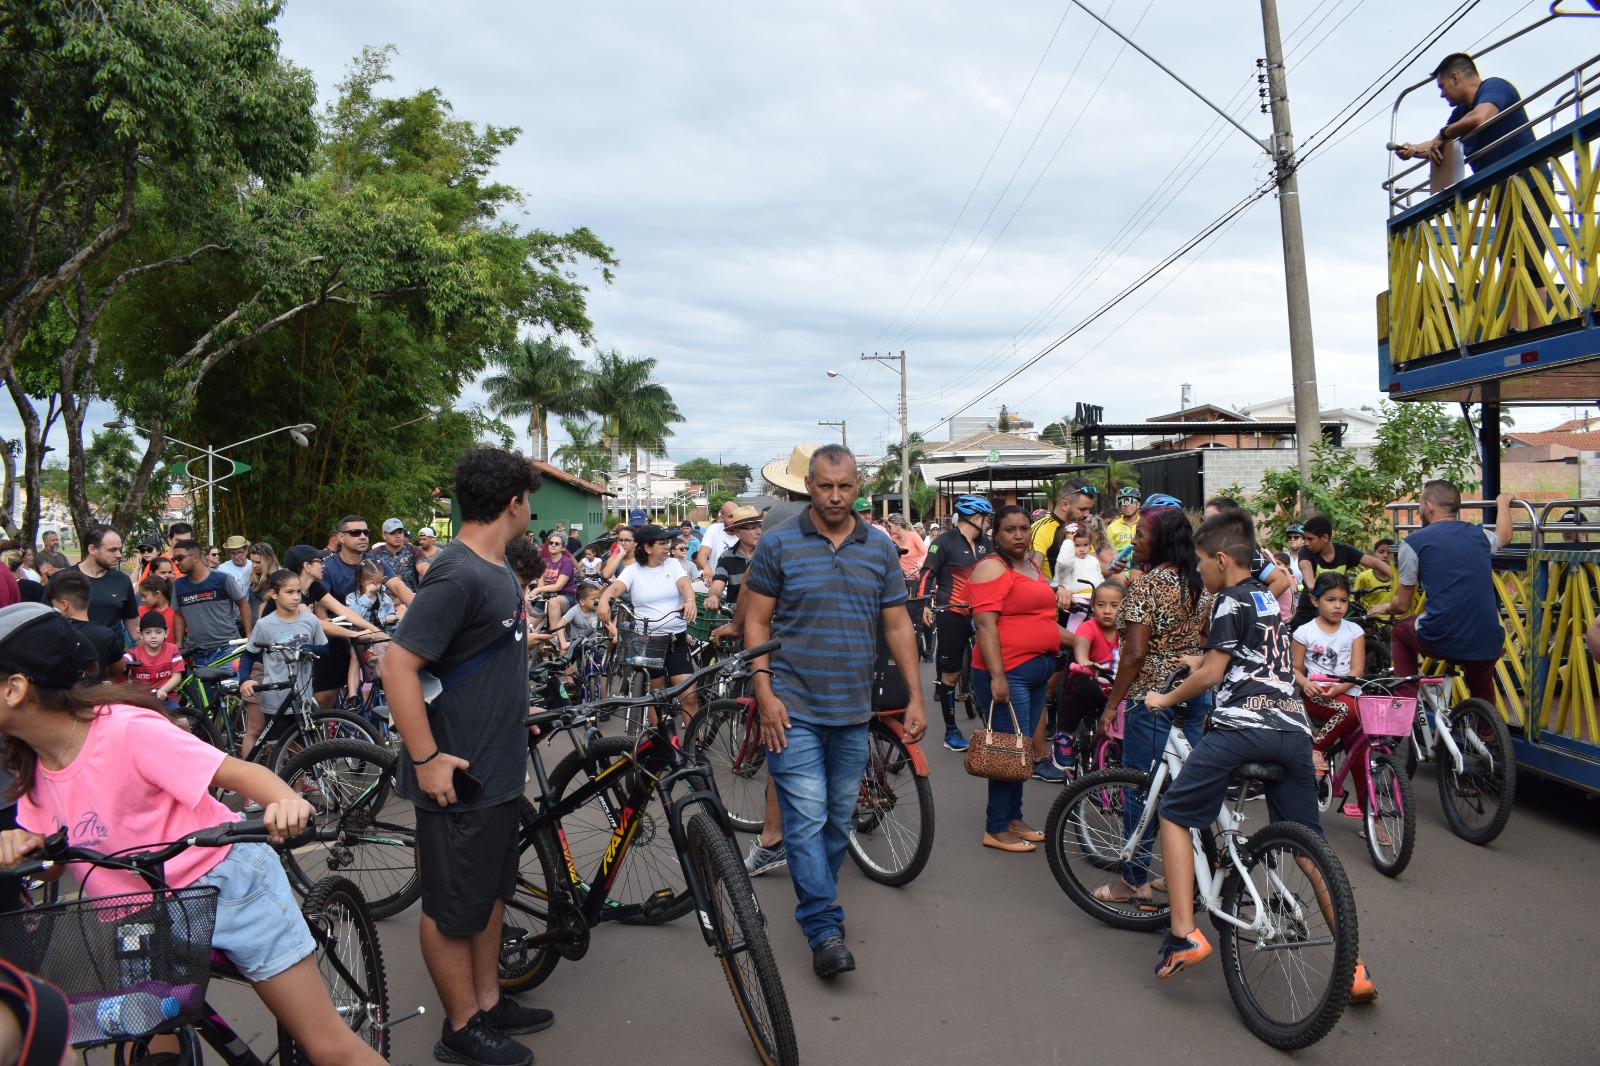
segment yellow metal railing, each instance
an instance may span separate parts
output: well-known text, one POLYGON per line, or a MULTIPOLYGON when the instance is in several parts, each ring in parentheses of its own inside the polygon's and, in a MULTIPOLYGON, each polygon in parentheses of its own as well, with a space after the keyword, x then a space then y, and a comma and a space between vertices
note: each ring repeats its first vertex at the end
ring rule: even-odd
POLYGON ((1563 145, 1531 156, 1526 166, 1487 183, 1468 178, 1421 216, 1409 219, 1390 232, 1388 334, 1390 361, 1396 365, 1506 338, 1513 329, 1527 330, 1578 320, 1595 307, 1600 280, 1600 234, 1593 211, 1600 177, 1595 144, 1588 139, 1593 123, 1579 121, 1563 145))
POLYGON ((1584 634, 1595 618, 1600 600, 1600 562, 1584 551, 1543 551, 1534 553, 1532 592, 1537 598, 1530 652, 1533 736, 1547 732, 1589 744, 1600 744, 1600 722, 1597 718, 1597 670, 1584 645, 1584 634))

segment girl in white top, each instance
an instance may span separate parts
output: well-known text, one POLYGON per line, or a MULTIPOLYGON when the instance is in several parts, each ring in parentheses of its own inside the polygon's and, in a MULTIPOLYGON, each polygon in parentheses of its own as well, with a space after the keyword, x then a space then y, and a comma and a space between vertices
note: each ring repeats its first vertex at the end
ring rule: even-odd
MULTIPOLYGON (((625 593, 630 595, 634 615, 651 637, 670 637, 663 670, 650 669, 651 688, 661 688, 665 683, 678 684, 692 672, 687 636, 688 625, 696 616, 695 594, 685 569, 670 553, 675 533, 655 525, 645 525, 635 535, 634 561, 623 568, 601 595, 598 608, 599 619, 616 641, 618 634, 611 612, 611 601, 625 593)), ((698 707, 690 691, 682 699, 685 717, 692 717, 698 707)))
MULTIPOLYGON (((1314 675, 1362 676, 1365 670, 1364 631, 1345 617, 1351 599, 1348 579, 1342 574, 1326 570, 1319 575, 1311 594, 1319 614, 1293 632, 1291 647, 1295 680, 1305 697, 1304 708, 1319 724, 1313 736, 1313 758, 1318 774, 1328 771, 1327 754, 1334 744, 1357 728, 1355 700, 1360 688, 1348 682, 1322 682, 1310 680, 1314 675)), ((1366 791, 1366 766, 1352 766, 1355 787, 1361 795, 1366 791)), ((1347 802, 1342 812, 1348 817, 1362 817, 1359 805, 1347 802)), ((1386 834, 1380 834, 1379 843, 1386 843, 1386 834)))

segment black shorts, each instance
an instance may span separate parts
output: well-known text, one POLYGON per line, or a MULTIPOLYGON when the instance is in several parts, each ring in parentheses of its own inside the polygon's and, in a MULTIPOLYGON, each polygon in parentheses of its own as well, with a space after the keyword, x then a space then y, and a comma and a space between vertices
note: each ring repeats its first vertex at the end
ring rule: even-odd
POLYGON ((1185 828, 1203 828, 1213 824, 1226 797, 1230 781, 1238 767, 1248 762, 1275 764, 1285 768, 1283 780, 1264 782, 1269 821, 1289 820, 1305 824, 1321 834, 1310 734, 1300 731, 1216 728, 1207 731, 1188 757, 1180 773, 1163 794, 1158 808, 1161 818, 1185 828))
POLYGON ((940 674, 957 673, 962 669, 964 656, 972 638, 973 629, 970 617, 950 611, 935 614, 936 648, 936 669, 940 674))
POLYGON ((314 660, 312 666, 313 692, 326 692, 336 690, 347 684, 351 643, 348 639, 338 638, 328 638, 326 653, 314 660))
POLYGON ((455 811, 416 810, 416 846, 423 913, 433 920, 442 934, 453 936, 472 936, 485 930, 496 899, 512 899, 516 888, 519 861, 519 815, 521 799, 514 799, 489 808, 455 811))
POLYGON ((648 676, 653 680, 669 677, 680 677, 692 673, 694 669, 690 654, 688 633, 671 634, 670 642, 663 656, 664 668, 648 667, 648 676))

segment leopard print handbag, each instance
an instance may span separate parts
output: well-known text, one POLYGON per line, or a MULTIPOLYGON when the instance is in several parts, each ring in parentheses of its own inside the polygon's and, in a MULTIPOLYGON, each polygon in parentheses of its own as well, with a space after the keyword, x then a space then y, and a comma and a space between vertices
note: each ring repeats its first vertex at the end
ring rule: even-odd
POLYGON ((999 781, 1024 782, 1031 777, 1033 770, 1030 737, 1022 733, 1013 708, 1007 704, 1013 727, 1012 732, 999 732, 994 729, 995 704, 991 703, 985 727, 974 731, 970 737, 964 759, 964 769, 971 775, 999 781))

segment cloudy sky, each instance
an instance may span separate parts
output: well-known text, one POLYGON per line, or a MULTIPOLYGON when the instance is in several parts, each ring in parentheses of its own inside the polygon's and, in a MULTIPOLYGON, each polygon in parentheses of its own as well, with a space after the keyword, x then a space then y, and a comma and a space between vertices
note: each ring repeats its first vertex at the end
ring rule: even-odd
MULTIPOLYGON (((854 448, 876 455, 894 424, 862 391, 892 411, 899 386, 888 367, 858 361, 862 352, 908 352, 912 427, 942 438, 941 418, 1008 407, 1043 425, 1090 401, 1112 418, 1136 419, 1177 408, 1180 382, 1193 382, 1196 401, 1235 405, 1290 393, 1277 200, 1267 196, 1192 255, 1024 372, 1007 376, 1257 187, 1267 173, 1264 153, 1183 89, 1062 0, 1025 0, 999 5, 931 1, 551 4, 544 1, 291 0, 279 25, 285 54, 312 71, 325 99, 362 45, 395 45, 394 92, 439 87, 463 118, 523 129, 496 176, 526 191, 526 224, 556 231, 587 225, 615 248, 621 263, 614 285, 591 292, 599 344, 653 357, 687 417, 670 446, 674 460, 706 455, 759 463, 834 433, 816 422, 845 418, 854 448), (824 376, 837 368, 861 388, 824 376)), ((1353 123, 1326 137, 1300 174, 1323 405, 1377 403, 1374 298, 1383 285, 1388 106, 1448 51, 1471 50, 1543 14, 1539 1, 1484 0, 1353 123)), ((1295 132, 1302 144, 1457 9, 1456 0, 1281 0, 1295 132)), ((1263 51, 1259 5, 1251 0, 1088 0, 1101 13, 1262 136, 1271 128, 1257 107, 1254 61, 1263 51)), ((1553 26, 1496 53, 1485 68, 1530 91, 1592 53, 1595 22, 1553 26)), ((1402 112, 1401 139, 1425 139, 1443 123, 1444 105, 1425 87, 1402 112)), ((1525 413, 1525 425, 1555 420, 1559 413, 1525 413)))

